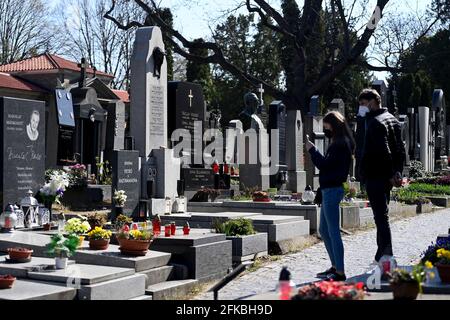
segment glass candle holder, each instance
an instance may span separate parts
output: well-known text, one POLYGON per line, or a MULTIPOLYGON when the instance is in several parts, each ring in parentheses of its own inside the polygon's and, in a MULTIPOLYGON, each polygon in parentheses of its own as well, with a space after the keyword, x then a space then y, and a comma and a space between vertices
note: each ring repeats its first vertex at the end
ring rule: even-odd
POLYGON ((170 237, 171 235, 171 225, 169 224, 167 225, 165 225, 165 235, 166 237, 170 237))
POLYGON ((176 233, 176 223, 174 222, 172 222, 170 226, 171 226, 171 235, 175 235, 176 233))

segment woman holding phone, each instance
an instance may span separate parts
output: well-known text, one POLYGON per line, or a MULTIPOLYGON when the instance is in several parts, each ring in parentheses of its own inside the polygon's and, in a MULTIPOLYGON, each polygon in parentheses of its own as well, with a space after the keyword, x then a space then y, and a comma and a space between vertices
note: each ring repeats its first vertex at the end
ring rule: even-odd
POLYGON ((307 136, 306 147, 310 154, 313 163, 320 170, 319 177, 320 187, 322 194, 322 201, 319 230, 320 235, 323 240, 331 262, 331 267, 327 270, 318 274, 317 277, 336 281, 346 281, 344 265, 344 249, 340 231, 340 210, 339 206, 344 196, 344 190, 343 185, 346 181, 348 176, 355 145, 352 133, 343 115, 336 111, 331 111, 323 118, 323 125, 325 136, 332 140, 325 155, 321 154, 307 136))

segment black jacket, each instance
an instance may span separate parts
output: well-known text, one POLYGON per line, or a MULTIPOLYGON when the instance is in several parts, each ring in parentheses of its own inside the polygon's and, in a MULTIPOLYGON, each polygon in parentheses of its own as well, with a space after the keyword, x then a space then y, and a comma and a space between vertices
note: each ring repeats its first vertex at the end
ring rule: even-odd
POLYGON ((385 107, 367 114, 367 124, 360 169, 360 175, 364 180, 371 179, 385 179, 389 180, 397 172, 403 173, 405 157, 405 147, 401 137, 401 127, 399 122, 385 107))
POLYGON ((320 170, 319 177, 319 181, 321 189, 337 187, 342 186, 344 182, 346 182, 348 176, 352 158, 352 152, 349 141, 340 140, 335 142, 334 142, 329 146, 325 156, 324 156, 315 148, 310 149, 311 159, 315 166, 320 170))

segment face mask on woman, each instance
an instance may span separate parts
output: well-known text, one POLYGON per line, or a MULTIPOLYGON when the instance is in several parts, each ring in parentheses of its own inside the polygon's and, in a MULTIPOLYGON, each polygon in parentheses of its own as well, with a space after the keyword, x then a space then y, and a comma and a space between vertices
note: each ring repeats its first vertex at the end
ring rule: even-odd
POLYGON ((323 130, 326 137, 326 138, 330 138, 329 139, 333 137, 333 134, 331 130, 329 129, 325 129, 323 130))

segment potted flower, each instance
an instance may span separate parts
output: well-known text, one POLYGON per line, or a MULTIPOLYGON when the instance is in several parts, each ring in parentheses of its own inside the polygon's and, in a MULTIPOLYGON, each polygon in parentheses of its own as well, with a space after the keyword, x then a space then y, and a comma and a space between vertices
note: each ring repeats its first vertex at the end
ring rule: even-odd
POLYGON ((33 252, 33 250, 25 248, 18 247, 16 248, 11 248, 7 249, 9 255, 9 259, 16 262, 29 261, 33 252))
POLYGON ((64 227, 64 229, 67 233, 75 235, 79 237, 79 247, 81 247, 83 243, 84 239, 84 235, 91 229, 89 222, 88 222, 86 217, 80 216, 77 218, 72 218, 68 220, 64 227))
POLYGON ((449 284, 450 282, 450 250, 444 249, 445 248, 441 248, 436 251, 438 261, 435 265, 437 269, 442 283, 449 284))
POLYGON ((10 275, 0 275, 0 289, 8 289, 12 288, 13 285, 16 279, 14 276, 10 275))
POLYGON ((68 237, 65 237, 61 234, 56 234, 51 237, 51 241, 47 246, 47 253, 51 256, 55 257, 55 265, 57 269, 66 269, 67 265, 68 258, 75 254, 79 244, 79 237, 73 234, 69 234, 68 237))
POLYGON ((252 197, 254 202, 270 202, 271 200, 268 193, 263 191, 257 191, 253 193, 252 197))
POLYGON ((122 254, 137 256, 145 256, 147 252, 153 237, 152 233, 146 230, 130 230, 128 226, 124 226, 124 227, 118 235, 117 238, 120 246, 119 248, 122 254))
POLYGON ((53 202, 60 204, 60 200, 69 185, 69 180, 68 175, 64 171, 58 170, 51 170, 46 173, 46 183, 40 189, 37 195, 38 200, 43 203, 46 208, 50 211, 50 217, 51 215, 53 202))
POLYGON ((96 227, 88 233, 89 239, 89 245, 90 249, 95 250, 105 250, 108 248, 111 236, 112 236, 112 232, 108 230, 104 230, 104 229, 100 227, 96 227))
POLYGON ((450 236, 444 238, 439 238, 436 243, 429 246, 422 256, 422 263, 427 263, 432 266, 434 265, 437 269, 442 282, 445 283, 450 283, 450 277, 449 273, 450 263, 450 236))
POLYGON ((420 292, 422 294, 422 285, 426 280, 427 272, 422 264, 417 264, 419 265, 414 266, 412 271, 410 272, 406 270, 397 268, 393 272, 389 274, 390 280, 389 282, 393 292, 394 300, 415 300, 420 292))
POLYGON ((120 231, 125 225, 130 226, 133 221, 132 218, 129 217, 125 215, 119 215, 116 220, 115 224, 116 230, 120 231))
POLYGON ((202 187, 192 198, 190 201, 193 202, 214 202, 216 198, 221 194, 218 190, 210 188, 206 188, 202 187))
POLYGON ((103 228, 107 221, 106 215, 101 213, 97 213, 97 212, 88 215, 87 220, 90 225, 91 230, 93 230, 97 227, 103 228))
POLYGON ((113 196, 115 207, 116 216, 123 214, 123 209, 127 200, 127 196, 125 191, 123 190, 116 190, 114 193, 114 198, 113 196))

